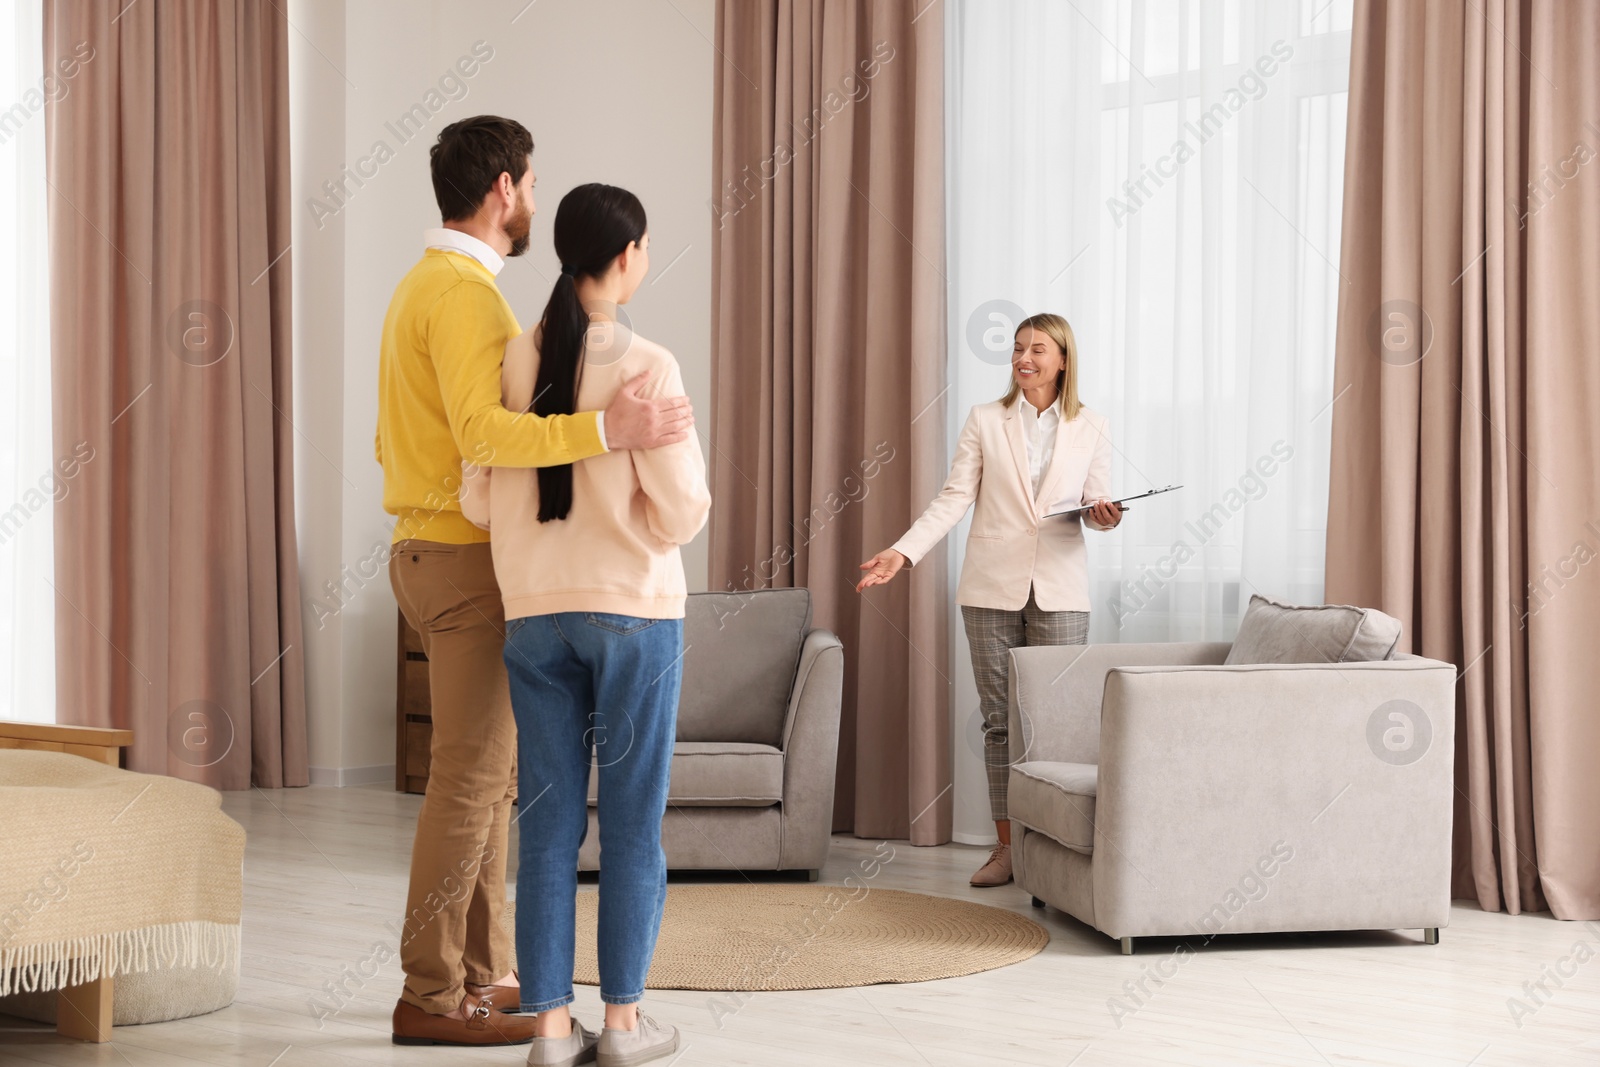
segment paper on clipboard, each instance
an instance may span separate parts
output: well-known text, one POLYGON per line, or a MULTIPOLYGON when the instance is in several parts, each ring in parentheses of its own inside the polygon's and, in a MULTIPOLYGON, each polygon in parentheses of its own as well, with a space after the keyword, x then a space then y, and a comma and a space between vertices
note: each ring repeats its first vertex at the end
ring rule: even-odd
MULTIPOLYGON (((1155 489, 1110 501, 1117 504, 1122 505, 1128 502, 1180 489, 1183 485, 1171 485, 1155 489)), ((1083 504, 1061 511, 1047 513, 1045 517, 1067 517, 1078 516, 1094 507, 1092 503, 1083 504)))

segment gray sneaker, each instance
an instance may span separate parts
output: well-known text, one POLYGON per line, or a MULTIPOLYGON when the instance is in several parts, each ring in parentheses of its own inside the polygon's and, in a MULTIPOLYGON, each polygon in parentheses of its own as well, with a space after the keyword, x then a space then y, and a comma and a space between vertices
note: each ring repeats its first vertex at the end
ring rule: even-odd
POLYGON ((635 1030, 602 1029, 598 1045, 598 1067, 633 1067, 676 1052, 679 1044, 679 1035, 675 1027, 658 1023, 641 1011, 638 1015, 638 1026, 635 1030))
POLYGON ((577 1020, 573 1018, 571 1034, 563 1038, 533 1038, 527 1063, 531 1067, 573 1067, 577 1065, 593 1063, 596 1058, 597 1036, 587 1031, 577 1020))

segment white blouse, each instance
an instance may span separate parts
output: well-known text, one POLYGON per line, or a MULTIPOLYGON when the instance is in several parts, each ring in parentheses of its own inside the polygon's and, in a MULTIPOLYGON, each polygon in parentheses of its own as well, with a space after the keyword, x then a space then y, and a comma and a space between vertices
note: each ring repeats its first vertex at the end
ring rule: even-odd
POLYGON ((1036 500, 1044 477, 1048 471, 1055 446, 1060 420, 1059 402, 1054 402, 1041 413, 1024 397, 1019 397, 1017 403, 1023 422, 1023 434, 1029 465, 1032 489, 1036 500))

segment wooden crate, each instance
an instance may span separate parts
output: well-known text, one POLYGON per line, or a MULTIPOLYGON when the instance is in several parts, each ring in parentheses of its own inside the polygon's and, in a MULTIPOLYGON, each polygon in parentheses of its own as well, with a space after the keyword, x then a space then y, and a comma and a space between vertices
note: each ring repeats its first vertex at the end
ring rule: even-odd
POLYGON ((432 726, 428 660, 422 648, 421 636, 407 623, 403 613, 399 613, 397 661, 396 791, 421 794, 425 792, 430 764, 432 726))

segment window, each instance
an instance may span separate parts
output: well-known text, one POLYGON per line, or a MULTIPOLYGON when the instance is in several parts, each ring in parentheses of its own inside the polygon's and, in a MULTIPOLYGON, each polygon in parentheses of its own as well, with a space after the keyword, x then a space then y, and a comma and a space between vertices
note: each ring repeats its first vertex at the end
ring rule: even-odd
POLYGON ((1120 494, 1180 482, 1183 490, 1136 505, 1118 532, 1089 535, 1093 641, 1230 639, 1251 592, 1302 602, 1321 601, 1327 486, 1351 0, 1016 0, 956 0, 948 12, 948 152, 953 430, 970 406, 1000 397, 1009 375, 1010 323, 1020 314, 1052 310, 1069 318, 1079 344, 1082 400, 1110 419, 1116 450, 1112 487, 1120 494))
POLYGON ((53 550, 53 503, 60 483, 56 480, 51 437, 51 414, 44 124, 53 86, 43 77, 41 5, 38 0, 0 0, 0 231, 7 236, 0 244, 0 718, 53 722, 55 718, 53 550))

